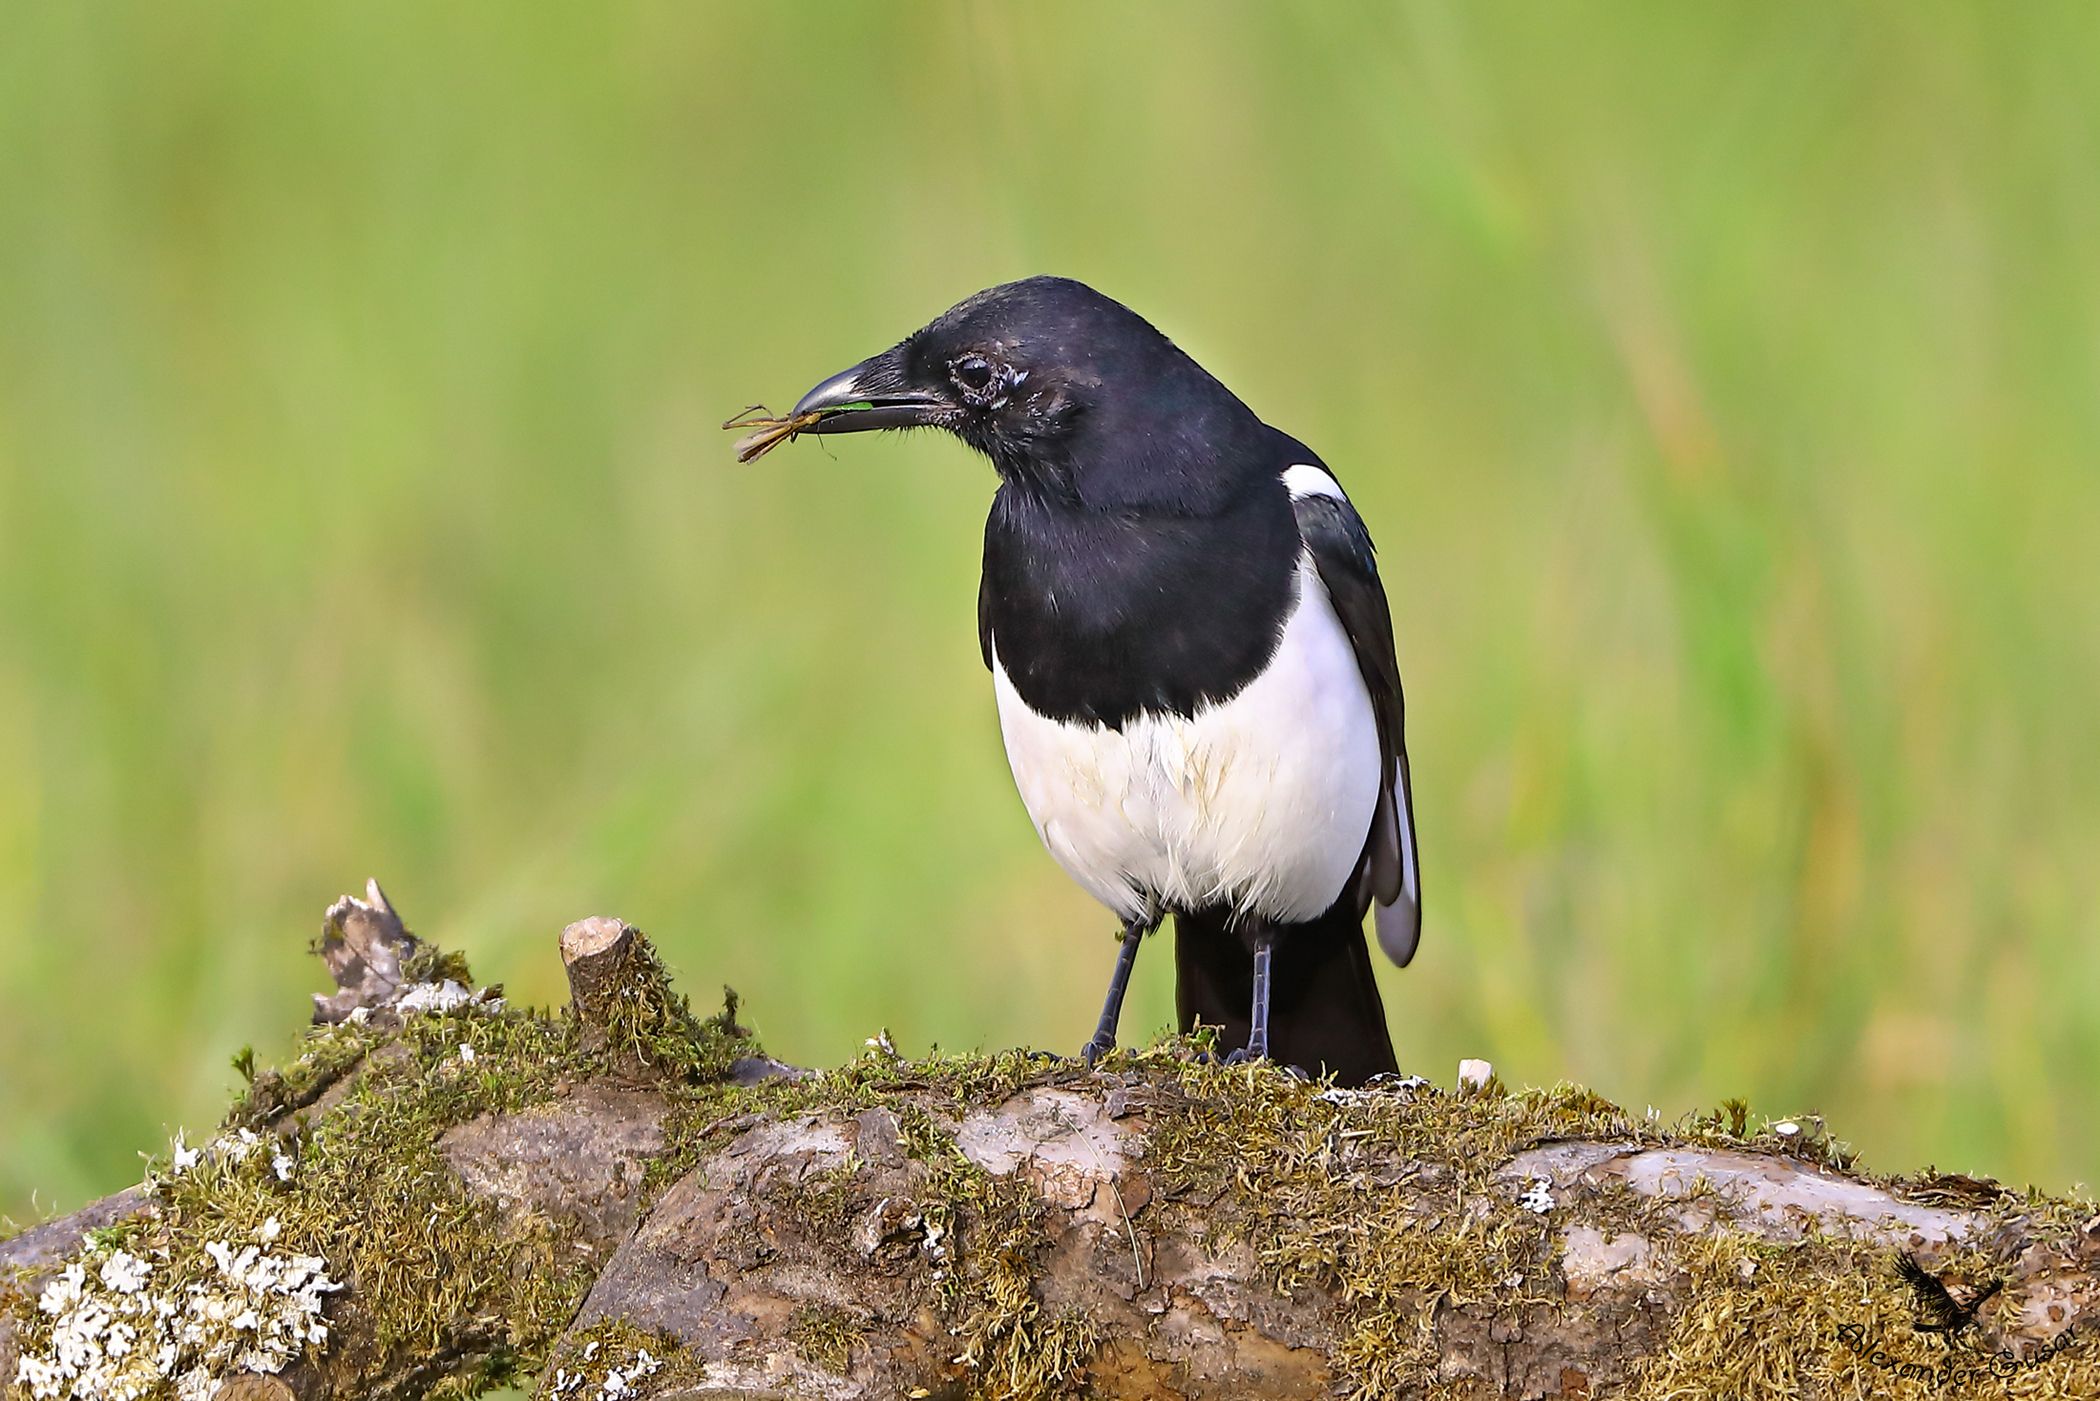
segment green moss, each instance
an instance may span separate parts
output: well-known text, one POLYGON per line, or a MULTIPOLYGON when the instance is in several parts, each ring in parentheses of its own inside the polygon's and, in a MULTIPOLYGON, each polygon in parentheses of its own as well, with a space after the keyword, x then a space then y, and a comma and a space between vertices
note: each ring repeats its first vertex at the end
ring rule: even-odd
MULTIPOLYGON (((479 1115, 514 1111, 552 1099, 576 1081, 608 1071, 617 1046, 697 1097, 752 1045, 729 1008, 705 1022, 694 1017, 651 954, 617 992, 612 1037, 565 1014, 537 1014, 478 1003, 449 1013, 315 1028, 282 1069, 256 1071, 226 1117, 226 1138, 237 1150, 212 1152, 181 1174, 162 1161, 152 1171, 161 1211, 120 1228, 135 1248, 157 1252, 153 1286, 175 1295, 212 1277, 208 1242, 251 1242, 268 1227, 282 1253, 320 1256, 334 1278, 353 1285, 362 1304, 356 1333, 333 1336, 319 1364, 356 1394, 470 1396, 537 1368, 589 1285, 590 1274, 555 1223, 528 1216, 507 1221, 492 1203, 472 1197, 438 1153, 444 1131, 479 1115), (378 1382, 412 1358, 452 1358, 435 1372, 397 1380, 391 1393, 378 1382)), ((465 963, 424 946, 410 975, 421 981, 465 976, 465 963)), ((48 1338, 48 1322, 19 1300, 27 1349, 48 1338)))
POLYGON ((616 1370, 629 1377, 637 1366, 646 1367, 651 1391, 704 1381, 706 1367, 673 1337, 617 1320, 602 1320, 563 1338, 556 1353, 546 1361, 545 1372, 551 1378, 565 1371, 584 1380, 564 1395, 586 1398, 599 1396, 610 1373, 616 1370))
POLYGON ((812 1365, 834 1374, 844 1374, 848 1368, 853 1350, 860 1345, 865 1331, 855 1318, 841 1309, 821 1304, 806 1304, 797 1310, 790 1323, 787 1337, 797 1356, 812 1365))
MULTIPOLYGON (((878 1047, 840 1068, 803 1079, 778 1079, 744 1089, 702 1084, 685 1089, 666 1127, 667 1153, 652 1166, 644 1182, 649 1196, 683 1175, 757 1117, 778 1120, 814 1113, 850 1116, 872 1108, 888 1109, 899 1125, 899 1148, 928 1169, 923 1195, 913 1203, 931 1237, 941 1241, 950 1262, 932 1283, 931 1299, 954 1334, 956 1354, 970 1370, 979 1394, 996 1401, 1076 1393, 1100 1340, 1098 1327, 1082 1313, 1045 1310, 1034 1290, 1045 1238, 1041 1204, 1024 1180, 988 1173, 960 1153, 949 1125, 974 1110, 1003 1103, 1028 1086, 1087 1078, 1068 1062, 1048 1062, 1019 1050, 986 1055, 935 1054, 908 1062, 878 1047)), ((842 1228, 858 1204, 851 1192, 856 1168, 849 1163, 785 1186, 789 1210, 824 1227, 813 1235, 843 1238, 842 1228)))
MULTIPOLYGON (((1664 1129, 1576 1086, 1506 1095, 1421 1088, 1404 1094, 1334 1095, 1264 1067, 1226 1069, 1180 1064, 1174 1075, 1188 1099, 1156 1129, 1149 1157, 1190 1232, 1219 1244, 1241 1240, 1253 1246, 1272 1284, 1286 1295, 1311 1284, 1332 1293, 1341 1318, 1333 1364, 1353 1396, 1466 1394, 1467 1383, 1439 1383, 1431 1305, 1489 1302, 1519 1314, 1527 1301, 1557 1307, 1558 1222, 1525 1209, 1495 1173, 1517 1151, 1555 1139, 1582 1138, 1783 1152, 1817 1164, 1849 1168, 1852 1154, 1811 1115, 1753 1125, 1747 1104, 1664 1129), (1389 1168, 1398 1144, 1408 1192, 1387 1192, 1351 1158, 1352 1143, 1376 1144, 1376 1164, 1389 1168)), ((1727 1401, 1759 1396, 1870 1395, 1898 1401, 1938 1394, 1928 1383, 1856 1357, 1828 1367, 1843 1325, 1930 1362, 1938 1342, 1910 1332, 1909 1294, 1887 1249, 1823 1236, 1789 1246, 1734 1229, 1686 1238, 1674 1225, 1675 1203, 1622 1191, 1585 1198, 1582 1220, 1611 1234, 1637 1230, 1654 1244, 1662 1270, 1682 1270, 1690 1296, 1666 1343, 1622 1395, 1727 1401)), ((2100 1396, 2100 1344, 2084 1342, 2019 1373, 2010 1393, 1993 1380, 1974 1395, 2100 1396)), ((2067 1238, 2093 1212, 2090 1203, 2005 1194, 1994 1209, 2031 1239, 2067 1238)), ((1953 1253, 1939 1269, 1980 1281, 1994 1269, 1982 1250, 1953 1253)), ((1940 1188, 1928 1177, 1882 1186, 1928 1200, 1940 1188)), ((1962 1179, 1966 1206, 1994 1197, 1962 1179)))
MULTIPOLYGON (((346 1060, 360 1065, 341 1097, 317 1123, 279 1119, 259 1149, 238 1160, 213 1154, 189 1172, 160 1177, 159 1244, 170 1253, 164 1276, 172 1288, 209 1274, 204 1242, 246 1240, 275 1218, 285 1251, 319 1255, 365 1302, 361 1332, 332 1341, 323 1366, 381 1396, 377 1381, 400 1357, 453 1351, 487 1356, 466 1379, 464 1395, 505 1379, 519 1359, 542 1355, 590 1281, 551 1223, 530 1220, 504 1229, 492 1204, 472 1197, 438 1155, 443 1131, 479 1114, 517 1109, 550 1097, 565 1080, 571 1033, 560 1021, 518 1013, 472 1010, 415 1019, 388 1039, 337 1028, 316 1032, 286 1083, 346 1060)), ((267 1120, 267 1108, 252 1095, 238 1104, 228 1126, 236 1131, 267 1120)))
MULTIPOLYGON (((503 1228, 492 1203, 472 1198, 437 1153, 443 1131, 480 1115, 516 1111, 554 1098, 572 1083, 607 1070, 607 1041, 569 1016, 469 1007, 447 1015, 415 1017, 389 1036, 347 1026, 316 1031, 282 1079, 294 1089, 332 1080, 354 1064, 357 1075, 318 1123, 276 1121, 297 1161, 285 1203, 266 1182, 261 1201, 229 1184, 173 1183, 171 1216, 226 1217, 229 1227, 272 1208, 284 1218, 287 1238, 327 1260, 375 1310, 369 1334, 330 1350, 328 1364, 376 1377, 390 1358, 441 1352, 459 1342, 464 1320, 472 1350, 490 1359, 476 1373, 449 1383, 464 1396, 539 1366, 591 1282, 589 1270, 565 1244, 556 1224, 529 1217, 503 1228)), ((753 1048, 728 1009, 703 1023, 671 989, 660 964, 649 954, 618 994, 617 1044, 643 1048, 646 1063, 696 1089, 753 1048)), ((440 964, 429 975, 456 977, 464 968, 440 964)), ((252 1094, 237 1110, 245 1118, 258 1117, 252 1094)))
POLYGON ((411 984, 452 981, 469 988, 475 985, 468 961, 463 954, 443 949, 428 941, 419 941, 401 966, 404 982, 411 984))
POLYGON ((258 1127, 289 1111, 306 1108, 359 1064, 372 1047, 385 1039, 380 1032, 354 1023, 317 1027, 308 1032, 296 1057, 280 1069, 254 1070, 251 1051, 247 1057, 246 1086, 229 1110, 226 1123, 234 1127, 258 1127))
MULTIPOLYGON (((1027 1086, 1075 1073, 1065 1063, 1048 1063, 1021 1050, 972 1055, 935 1052, 924 1060, 910 1061, 874 1049, 842 1066, 800 1078, 777 1078, 745 1088, 701 1076, 669 1089, 675 1105, 665 1124, 666 1150, 644 1173, 643 1200, 648 1204, 758 1116, 781 1118, 813 1112, 857 1112, 870 1108, 889 1108, 903 1119, 928 1107, 955 1118, 974 1108, 1001 1103, 1027 1086)), ((721 1015, 701 1024, 703 1032, 724 1039, 710 1063, 732 1063, 740 1056, 761 1054, 755 1042, 734 1021, 734 993, 721 1015)))
MULTIPOLYGON (((180 1292, 211 1277, 205 1242, 253 1240, 272 1219, 284 1251, 316 1255, 357 1290, 370 1321, 333 1339, 318 1363, 346 1388, 368 1395, 467 1397, 554 1365, 591 1376, 643 1352, 698 1375, 698 1364, 666 1341, 613 1322, 561 1340, 590 1278, 554 1222, 504 1216, 469 1194, 437 1153, 442 1132, 471 1118, 549 1101, 585 1077, 644 1073, 671 1101, 666 1150, 647 1170, 648 1197, 758 1120, 888 1109, 925 1178, 912 1207, 942 1254, 915 1287, 941 1316, 977 1393, 996 1400, 1076 1394, 1103 1339, 1086 1313, 1048 1310, 1036 1291, 1047 1239, 1041 1205, 1021 1175, 994 1176, 960 1153, 952 1125, 1034 1086, 1101 1083, 1076 1067, 1012 1052, 905 1060, 878 1048, 832 1072, 739 1088, 725 1078, 737 1058, 758 1053, 728 996, 721 1014, 698 1019, 652 955, 639 959, 599 1022, 479 1005, 389 1028, 345 1025, 314 1030, 285 1067, 260 1071, 227 1117, 227 1132, 257 1134, 255 1152, 217 1155, 179 1176, 157 1168, 160 1214, 125 1223, 98 1246, 162 1252, 154 1286, 180 1292), (444 1359, 401 1380, 402 1359, 444 1359)), ((1262 1066, 1221 1068, 1180 1039, 1108 1060, 1153 1126, 1144 1159, 1161 1230, 1182 1230, 1208 1248, 1249 1247, 1267 1284, 1286 1296, 1317 1289, 1335 1301, 1335 1370, 1351 1396, 1464 1390, 1436 1378, 1436 1305, 1559 1306, 1559 1220, 1527 1209, 1496 1172, 1515 1152, 1550 1139, 1583 1138, 1776 1150, 1831 1164, 1850 1156, 1813 1118, 1761 1122, 1739 1101, 1667 1129, 1579 1088, 1338 1092, 1262 1066)), ((1585 1223, 1644 1234, 1691 1291, 1666 1344, 1623 1394, 1631 1398, 1860 1393, 1904 1399, 1911 1381, 1833 1356, 1834 1330, 1856 1324, 1908 1339, 1905 1291, 1884 1253, 1822 1237, 1784 1250, 1738 1232, 1683 1239, 1653 1202, 1629 1191, 1586 1198, 1585 1223)), ((2094 1209, 2087 1204, 1928 1175, 1887 1185, 1918 1200, 1959 1199, 2064 1244, 2094 1209)), ((851 1163, 783 1182, 784 1206, 821 1241, 845 1241, 861 1165, 851 1163)), ((789 1340, 812 1366, 845 1371, 867 1324, 839 1310, 811 1303, 794 1317, 789 1340)), ((2086 1343, 2019 1374, 2020 1396, 2100 1395, 2099 1349, 2086 1343)), ((33 1349, 43 1327, 19 1289, 9 1301, 33 1349)), ((1991 1264, 1979 1254, 1952 1264, 1981 1276, 1991 1264)))
MULTIPOLYGON (((1669 1259, 1689 1275, 1690 1301, 1675 1315, 1666 1345, 1638 1369, 1627 1395, 1717 1401, 1752 1396, 1872 1396, 1878 1401, 1921 1401, 1941 1397, 2089 1398, 2100 1395, 2100 1349, 2088 1340, 2026 1363, 1987 1352, 1974 1333, 1950 1340, 1917 1331, 1914 1296, 1895 1268, 1893 1250, 1824 1234, 1784 1247, 1734 1230, 1669 1241, 1669 1259)), ((1942 1273, 1980 1282, 1999 1268, 1981 1246, 1953 1252, 1935 1266, 1942 1273)))
POLYGON ((594 1023, 580 1044, 588 1054, 590 1068, 607 1073, 624 1073, 635 1068, 675 1081, 704 1084, 726 1079, 736 1060, 759 1050, 747 1031, 736 1023, 737 994, 725 986, 723 1011, 703 1021, 695 1016, 686 997, 673 989, 666 971, 647 940, 637 940, 617 987, 606 989, 594 1008, 594 1023))
POLYGON ((1036 1295, 1035 1283, 1045 1240, 1042 1203, 1019 1174, 994 1175, 967 1159, 946 1129, 925 1110, 904 1104, 899 1119, 905 1150, 928 1166, 927 1196, 918 1206, 929 1231, 945 1241, 954 1264, 943 1273, 937 1291, 962 1361, 990 1401, 1064 1395, 1076 1388, 1099 1334, 1082 1314, 1046 1312, 1036 1295))
POLYGON ((809 1173, 793 1182, 788 1189, 794 1219, 807 1223, 813 1235, 835 1238, 849 1227, 857 1205, 854 1188, 864 1165, 850 1156, 846 1161, 832 1168, 809 1173))
POLYGON ((1271 1283, 1285 1295, 1320 1287, 1338 1300, 1340 1316, 1334 1366, 1356 1397, 1381 1397, 1433 1382, 1436 1357, 1426 1323, 1439 1299, 1455 1304, 1550 1297, 1557 1242, 1550 1219, 1523 1209, 1494 1173, 1516 1150, 1554 1137, 1636 1137, 1641 1130, 1617 1106, 1575 1086, 1505 1095, 1494 1085, 1462 1091, 1333 1092, 1265 1066, 1227 1068, 1174 1061, 1182 1102, 1157 1125, 1147 1159, 1180 1225, 1215 1248, 1242 1242, 1253 1249, 1271 1283), (1374 1176, 1399 1166, 1408 1191, 1379 1190, 1399 1183, 1374 1176))

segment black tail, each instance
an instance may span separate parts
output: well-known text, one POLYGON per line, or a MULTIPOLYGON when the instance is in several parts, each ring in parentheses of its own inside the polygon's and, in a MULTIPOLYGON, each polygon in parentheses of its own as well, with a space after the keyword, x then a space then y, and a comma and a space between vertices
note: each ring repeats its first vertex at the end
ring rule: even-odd
MULTIPOLYGON (((1363 927, 1348 890, 1335 906, 1314 922, 1280 927, 1273 951, 1270 1008, 1270 1055, 1278 1063, 1301 1067, 1316 1075, 1332 1074, 1341 1086, 1358 1086, 1375 1074, 1398 1071, 1363 927)), ((1176 916, 1177 1014, 1184 1033, 1200 1023, 1221 1028, 1217 1044, 1220 1054, 1244 1047, 1249 1039, 1253 966, 1252 948, 1242 931, 1229 928, 1223 908, 1176 916)))

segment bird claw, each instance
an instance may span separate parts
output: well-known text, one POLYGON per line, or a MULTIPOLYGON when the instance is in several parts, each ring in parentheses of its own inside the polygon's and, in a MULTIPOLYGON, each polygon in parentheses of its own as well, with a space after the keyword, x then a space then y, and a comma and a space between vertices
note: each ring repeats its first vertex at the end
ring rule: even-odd
POLYGON ((1115 1049, 1115 1042, 1111 1040, 1103 1040, 1096 1038, 1088 1042, 1079 1053, 1079 1058, 1088 1069, 1093 1069, 1102 1058, 1115 1049))

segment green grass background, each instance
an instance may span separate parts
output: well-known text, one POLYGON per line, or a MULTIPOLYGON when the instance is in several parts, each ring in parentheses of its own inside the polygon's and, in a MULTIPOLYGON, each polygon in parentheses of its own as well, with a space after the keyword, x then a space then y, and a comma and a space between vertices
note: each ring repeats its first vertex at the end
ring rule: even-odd
MULTIPOLYGON (((1076 275, 1133 304, 1339 469, 1379 538, 1407 676, 1429 915, 1421 958, 1385 985, 1403 1063, 1443 1079, 1469 1054, 1518 1082, 1571 1077, 1669 1116, 1739 1094, 1770 1111, 1821 1110, 1880 1167, 1958 1167, 2066 1187, 2100 1160, 2100 724, 2100 12, 2084 5, 702 5, 81 6, 14 4, 0 48, 0 1210, 22 1220, 126 1183, 174 1126, 209 1127, 246 1041, 272 1056, 297 1033, 321 969, 303 951, 329 898, 378 874, 410 920, 528 1001, 561 996, 555 932, 584 913, 618 913, 652 931, 697 997, 731 982, 773 1051, 825 1065, 886 1024, 904 1047, 1080 1043, 1113 955, 1111 923, 1041 853, 1009 786, 973 628, 979 525, 993 481, 957 444, 925 435, 801 443, 739 470, 716 423, 754 399, 778 405, 983 285, 1042 270, 1076 275)), ((1170 1019, 1169 957, 1145 956, 1125 1025, 1141 1035, 1170 1019)))

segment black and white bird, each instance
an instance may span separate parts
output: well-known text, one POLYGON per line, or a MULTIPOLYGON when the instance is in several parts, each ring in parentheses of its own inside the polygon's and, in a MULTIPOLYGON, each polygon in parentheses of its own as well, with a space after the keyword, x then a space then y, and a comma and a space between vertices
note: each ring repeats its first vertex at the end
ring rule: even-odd
POLYGON ((1392 626, 1367 530, 1333 473, 1304 444, 1270 426, 1138 314, 1075 280, 1038 276, 973 295, 894 347, 816 385, 795 408, 813 434, 910 427, 942 427, 989 458, 1001 479, 986 526, 978 628, 1013 777, 1042 843, 1068 874, 1122 920, 1122 943, 1088 1061, 1112 1047, 1126 985, 1142 937, 1174 915, 1179 1024, 1214 1026, 1229 1060, 1267 1056, 1354 1085, 1396 1066, 1362 924, 1368 910, 1386 955, 1405 966, 1420 936, 1420 886, 1392 626))

